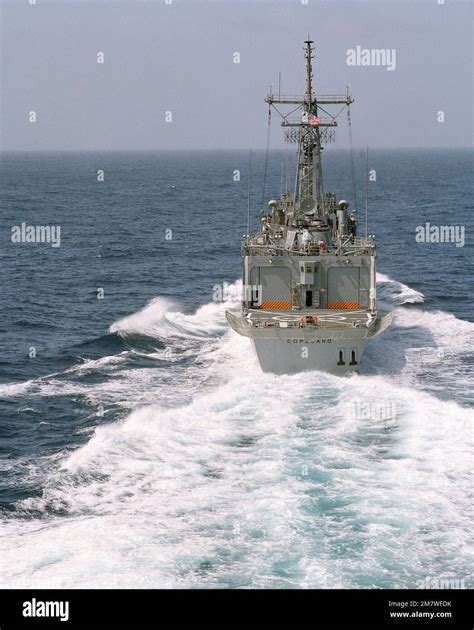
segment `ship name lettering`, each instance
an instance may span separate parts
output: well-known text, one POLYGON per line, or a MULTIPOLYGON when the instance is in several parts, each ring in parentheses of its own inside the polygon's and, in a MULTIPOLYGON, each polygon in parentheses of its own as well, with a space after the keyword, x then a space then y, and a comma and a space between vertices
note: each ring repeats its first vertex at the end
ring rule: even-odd
POLYGON ((286 339, 287 343, 331 343, 333 339, 314 339, 310 340, 298 339, 286 339))

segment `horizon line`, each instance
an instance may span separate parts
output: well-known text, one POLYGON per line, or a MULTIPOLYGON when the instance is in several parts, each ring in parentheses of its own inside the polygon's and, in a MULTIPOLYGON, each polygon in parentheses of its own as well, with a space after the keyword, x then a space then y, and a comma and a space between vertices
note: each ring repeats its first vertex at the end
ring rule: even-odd
MULTIPOLYGON (((125 148, 103 149, 99 148, 87 149, 75 149, 65 148, 43 149, 32 148, 26 149, 0 149, 0 154, 21 153, 153 153, 176 152, 188 153, 197 152, 228 152, 245 151, 266 152, 266 147, 252 148, 243 148, 227 147, 225 148, 142 148, 133 149, 125 148)), ((386 150, 390 151, 397 150, 411 151, 416 150, 428 151, 433 150, 473 150, 474 146, 464 145, 442 146, 395 146, 391 147, 383 146, 378 146, 362 145, 352 148, 357 151, 369 149, 370 150, 386 150)), ((350 147, 333 147, 329 150, 344 151, 351 151, 350 147)), ((278 148, 271 148, 269 152, 280 151, 285 151, 284 147, 278 148)))

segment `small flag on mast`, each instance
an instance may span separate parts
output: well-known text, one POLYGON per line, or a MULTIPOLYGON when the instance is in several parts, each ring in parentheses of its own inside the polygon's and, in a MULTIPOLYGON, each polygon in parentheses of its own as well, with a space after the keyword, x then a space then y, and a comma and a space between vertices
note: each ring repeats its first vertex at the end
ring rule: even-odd
POLYGON ((309 123, 311 126, 315 127, 319 125, 321 121, 320 117, 313 115, 310 120, 309 123))

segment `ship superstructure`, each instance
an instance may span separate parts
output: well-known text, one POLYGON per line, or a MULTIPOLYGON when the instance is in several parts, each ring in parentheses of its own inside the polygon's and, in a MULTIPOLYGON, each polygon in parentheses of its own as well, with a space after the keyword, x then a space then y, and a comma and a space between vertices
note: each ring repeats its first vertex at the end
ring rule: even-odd
POLYGON ((376 300, 376 245, 374 236, 358 236, 356 207, 352 210, 344 199, 338 201, 334 192, 324 192, 321 156, 323 143, 333 138, 337 120, 327 109, 334 105, 348 109, 353 100, 348 91, 340 95, 316 96, 313 92, 313 42, 308 39, 305 43, 306 75, 306 93, 298 96, 274 95, 271 90, 265 101, 281 115, 286 140, 298 143, 298 159, 294 190, 283 192, 280 199, 271 199, 260 221, 260 231, 253 235, 247 234, 242 245, 243 271, 243 298, 240 310, 226 312, 227 320, 234 330, 253 339, 262 370, 276 373, 293 373, 306 370, 319 370, 340 374, 357 369, 368 339, 384 330, 391 322, 391 314, 378 312, 376 300), (291 106, 291 113, 282 113, 276 106, 291 106))

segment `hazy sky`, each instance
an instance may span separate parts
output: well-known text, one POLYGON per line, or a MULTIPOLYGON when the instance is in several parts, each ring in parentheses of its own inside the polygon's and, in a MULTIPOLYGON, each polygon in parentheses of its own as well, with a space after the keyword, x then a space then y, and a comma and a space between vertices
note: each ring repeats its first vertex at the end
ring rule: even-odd
MULTIPOLYGON (((344 92, 350 82, 355 100, 352 111, 355 146, 392 147, 473 146, 472 4, 458 0, 387 1, 293 0, 172 0, 83 1, 23 0, 0 0, 2 13, 1 149, 5 150, 92 149, 195 149, 264 147, 266 142, 267 107, 263 100, 271 81, 277 90, 279 70, 282 74, 282 93, 304 92, 305 72, 302 44, 309 31, 316 44, 316 93, 344 92), (393 72, 382 66, 347 66, 347 50, 358 47, 396 50, 396 66, 393 72), (37 123, 28 122, 29 111, 36 111, 37 123), (104 64, 97 63, 97 52, 104 52, 104 64), (172 111, 172 123, 165 122, 165 111, 172 111), (444 123, 436 121, 439 110, 444 111, 444 123), (233 63, 233 53, 240 52, 240 63, 233 63)), ((280 146, 281 131, 276 123, 272 132, 272 146, 280 146)))

